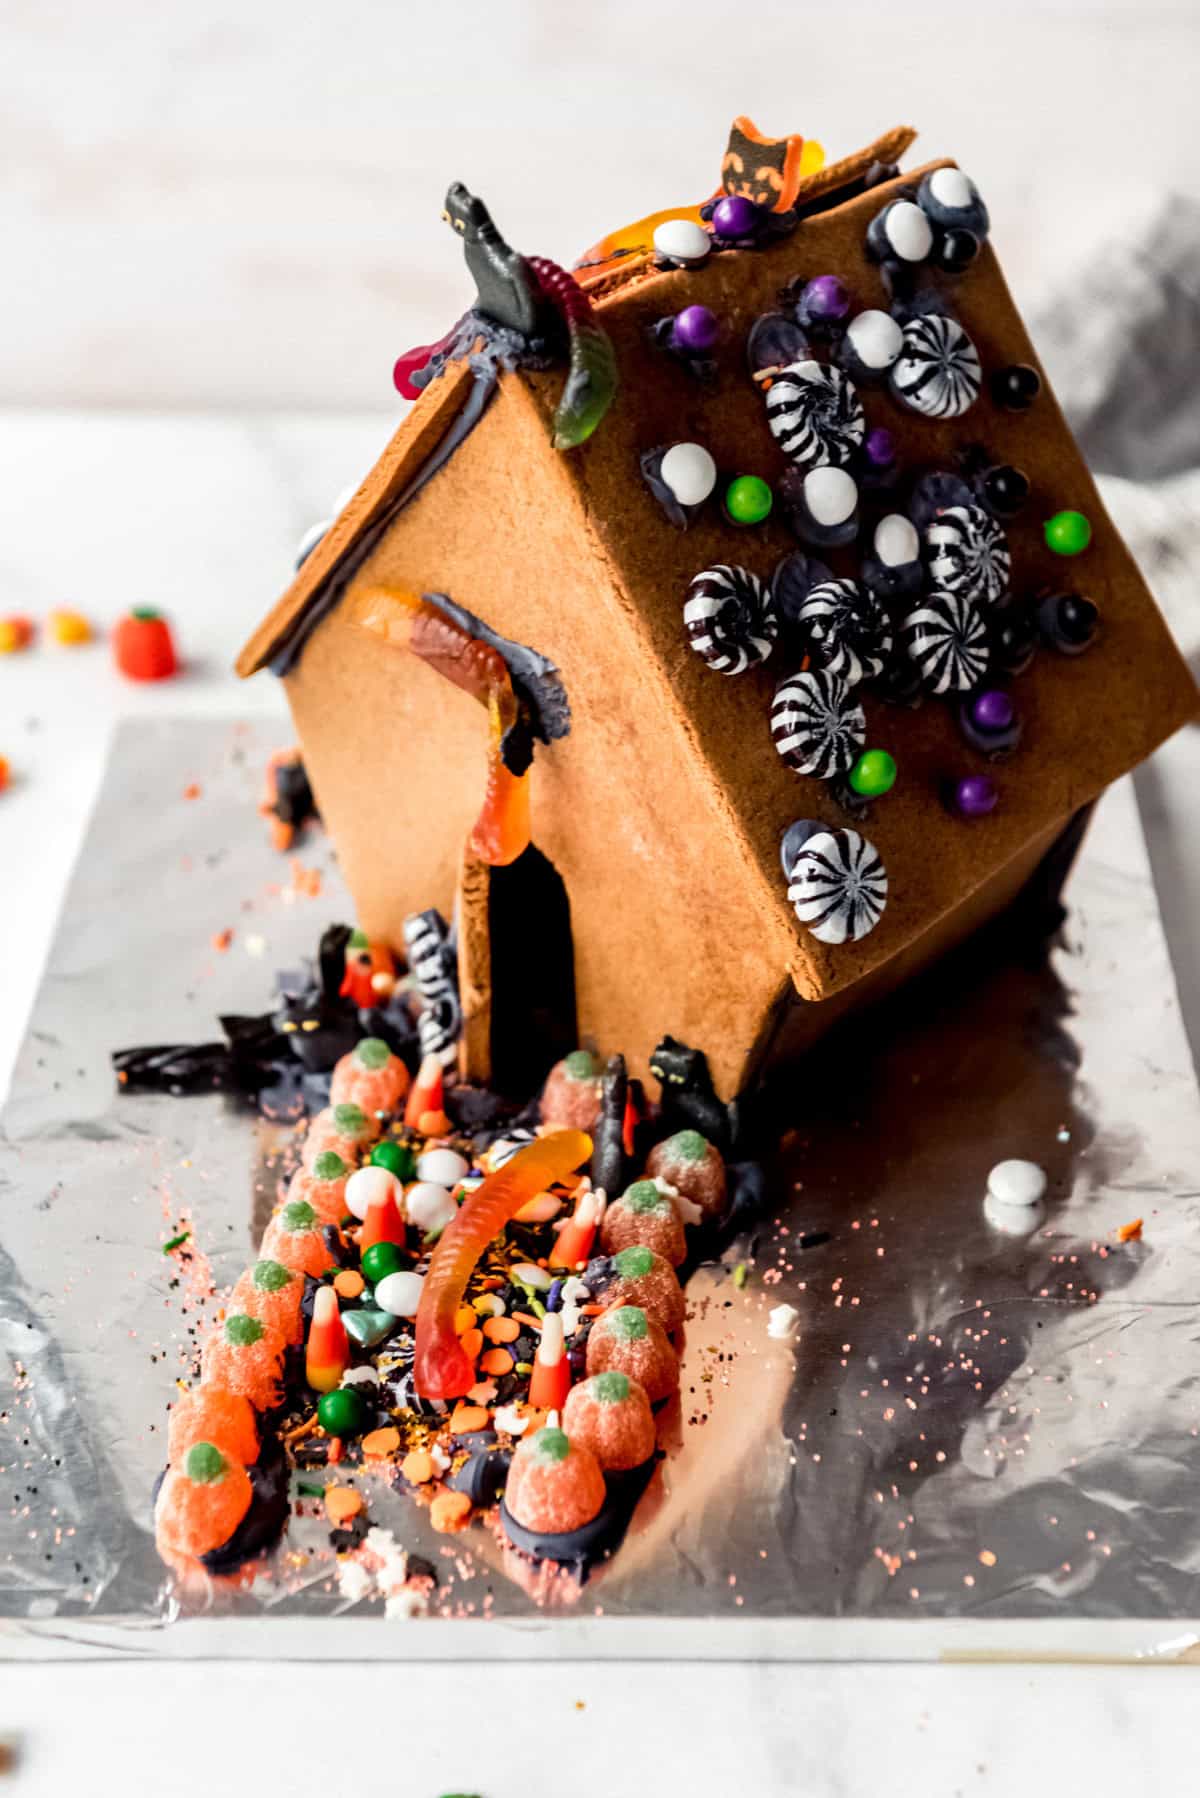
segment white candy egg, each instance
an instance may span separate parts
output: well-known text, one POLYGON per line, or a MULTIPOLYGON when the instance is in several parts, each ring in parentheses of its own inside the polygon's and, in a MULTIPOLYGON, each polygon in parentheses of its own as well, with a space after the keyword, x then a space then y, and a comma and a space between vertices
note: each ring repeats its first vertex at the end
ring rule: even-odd
POLYGON ((999 1162, 989 1172, 987 1184, 988 1194, 998 1203, 1013 1206, 1035 1206, 1040 1202, 1046 1192, 1047 1180, 1045 1172, 1039 1165, 1027 1160, 1013 1158, 999 1162))
POLYGON ((533 1264, 514 1264, 511 1269, 512 1276, 520 1283, 534 1290, 548 1290, 553 1283, 553 1278, 547 1271, 533 1264))
POLYGON ((710 453, 701 445, 688 442, 672 444, 663 456, 660 466, 660 477, 681 505, 690 506, 701 504, 714 490, 717 479, 716 464, 710 453))
POLYGON ((375 1287, 375 1300, 378 1305, 393 1316, 402 1317, 415 1317, 419 1305, 424 1283, 423 1277, 410 1271, 397 1271, 385 1276, 375 1287))
POLYGON ((888 209, 884 223, 884 230, 889 244, 895 254, 903 260, 916 263, 924 261, 930 254, 933 244, 932 226, 922 211, 913 201, 899 200, 888 209))
POLYGON ((900 326, 889 314, 877 309, 869 309, 859 313, 847 327, 847 340, 863 365, 868 368, 881 370, 889 368, 897 359, 903 345, 903 334, 900 326))
POLYGON ((822 467, 810 471, 805 477, 803 489, 804 498, 812 517, 816 523, 825 527, 833 527, 843 523, 852 515, 857 504, 857 488, 853 479, 845 470, 829 467, 822 467))
POLYGON ((468 1174, 470 1165, 466 1159, 455 1151, 445 1148, 429 1149, 418 1158, 416 1171, 419 1180, 433 1182, 446 1187, 451 1187, 468 1174))
POLYGON ((919 540, 917 532, 911 521, 902 515, 893 513, 884 517, 879 523, 874 534, 874 551, 879 561, 886 567, 899 567, 919 560, 919 540))
POLYGON ((444 1185, 423 1180, 410 1187, 405 1195, 404 1210, 409 1222, 425 1235, 445 1227, 456 1214, 458 1208, 449 1190, 444 1185))
POLYGON ((937 203, 944 208, 962 209, 971 206, 974 200, 973 184, 961 170, 953 168, 944 168, 934 172, 930 178, 929 189, 937 203))
POLYGON ((684 263, 699 263, 708 256, 713 243, 707 232, 695 222, 679 218, 665 221, 657 226, 653 234, 653 245, 656 252, 665 258, 684 263))
POLYGON ((372 1201, 384 1201, 390 1192, 398 1206, 401 1201, 401 1187, 395 1176, 384 1167, 371 1165, 359 1169, 348 1178, 345 1189, 345 1201, 347 1210, 360 1220, 366 1218, 367 1212, 372 1201))

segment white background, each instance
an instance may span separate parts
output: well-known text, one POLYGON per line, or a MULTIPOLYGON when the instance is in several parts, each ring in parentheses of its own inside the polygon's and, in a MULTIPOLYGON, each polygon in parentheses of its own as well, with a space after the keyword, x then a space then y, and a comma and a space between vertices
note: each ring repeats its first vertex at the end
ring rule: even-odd
MULTIPOLYGON (((919 153, 955 155, 981 182, 1017 300, 1032 307, 1088 249, 1169 192, 1200 195, 1200 137, 1194 123, 1200 43, 1195 2, 840 0, 835 5, 496 0, 447 6, 364 0, 305 6, 294 0, 2 0, 0 16, 0 614, 74 603, 105 625, 130 603, 160 602, 174 615, 189 674, 161 691, 123 687, 103 648, 0 659, 0 751, 14 763, 14 788, 0 799, 0 1092, 4 1086, 115 716, 125 711, 279 711, 269 680, 238 690, 227 671, 240 639, 287 577, 291 544, 373 457, 399 414, 388 371, 398 350, 438 334, 467 301, 463 272, 437 212, 447 181, 460 176, 483 192, 514 243, 567 261, 606 229, 712 187, 730 117, 745 110, 769 131, 803 130, 840 155, 902 120, 922 127, 919 153)), ((13 1789, 30 1795, 211 1792, 238 1768, 239 1783, 338 1792, 364 1777, 378 1793, 605 1794, 879 1792, 1141 1791, 1165 1784, 1194 1758, 1183 1724, 1195 1701, 1193 1671, 711 1668, 273 1669, 120 1667, 6 1668, 0 1676, 0 1735, 22 1749, 13 1789), (207 1757, 174 1733, 200 1691, 207 1757), (264 1726, 284 1706, 302 1722, 282 1746, 264 1726)))

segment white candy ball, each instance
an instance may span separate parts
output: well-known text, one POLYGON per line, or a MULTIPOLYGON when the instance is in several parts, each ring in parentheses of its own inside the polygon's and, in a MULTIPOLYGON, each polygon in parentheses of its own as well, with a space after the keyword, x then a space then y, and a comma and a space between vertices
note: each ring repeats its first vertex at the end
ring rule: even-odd
POLYGON ((803 488, 804 498, 812 517, 820 526, 833 527, 845 522, 853 513, 857 505, 858 493, 854 480, 845 470, 829 467, 821 467, 811 471, 805 476, 803 488))
POLYGON ((409 1222, 425 1235, 444 1228, 456 1214, 458 1208, 452 1195, 444 1185, 428 1181, 420 1181, 409 1188, 405 1196, 404 1209, 409 1222))
POLYGON ((990 1192, 984 1197, 983 1208, 985 1218, 989 1225, 998 1232, 1010 1236, 1028 1236, 1038 1228, 1045 1215, 1045 1207, 1041 1202, 1031 1205, 1016 1205, 999 1202, 990 1192))
POLYGON ((424 1283, 423 1277, 410 1271, 398 1271, 387 1275, 375 1287, 375 1300, 378 1305, 394 1317, 415 1317, 419 1305, 424 1283))
POLYGON ((997 1163, 990 1171, 987 1183, 988 1194, 998 1203, 1013 1206, 1029 1207, 1037 1205, 1045 1194, 1047 1183, 1046 1173, 1038 1164, 1026 1160, 1013 1158, 997 1163))
POLYGON ((695 443, 683 442, 672 445, 663 456, 660 467, 660 477, 681 505, 691 506, 703 503, 713 492, 717 479, 716 464, 710 453, 702 446, 695 443))
POLYGON ((896 255, 905 261, 922 262, 929 256, 933 245, 932 227, 922 210, 913 201, 899 200, 888 210, 884 223, 884 231, 890 246, 896 255))
POLYGON ((911 520, 899 514, 889 514, 879 522, 874 535, 874 552, 879 561, 887 567, 899 567, 919 560, 920 551, 918 534, 911 520))
POLYGON ((395 1176, 384 1167, 371 1165, 359 1169, 350 1176, 345 1186, 345 1202, 347 1210, 360 1220, 365 1218, 372 1201, 384 1201, 390 1192, 398 1206, 401 1201, 401 1187, 395 1176))
POLYGON ((929 189, 935 200, 943 207, 961 209, 971 206, 974 199, 973 184, 962 171, 954 168, 944 168, 934 172, 930 178, 929 189))
POLYGON ((452 1187, 469 1172, 470 1164, 462 1155, 450 1149, 439 1148, 425 1151, 418 1159, 416 1171, 419 1180, 432 1182, 445 1187, 452 1187))
POLYGON ((864 366, 871 369, 881 370, 889 368, 897 359, 903 346, 903 335, 901 327, 889 314, 877 309, 869 309, 858 314, 847 328, 847 340, 864 366))
POLYGON ((653 245, 656 252, 665 258, 684 263, 699 263, 706 258, 712 248, 712 241, 707 232, 695 222, 684 219, 670 219, 657 226, 653 234, 653 245))

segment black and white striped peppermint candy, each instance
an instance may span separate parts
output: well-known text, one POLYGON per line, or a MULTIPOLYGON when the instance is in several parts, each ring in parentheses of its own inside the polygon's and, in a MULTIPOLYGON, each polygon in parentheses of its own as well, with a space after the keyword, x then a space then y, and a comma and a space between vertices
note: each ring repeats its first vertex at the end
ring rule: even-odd
POLYGON ((863 709, 854 700, 846 683, 837 676, 823 671, 807 671, 784 678, 775 689, 770 716, 771 735, 780 757, 797 773, 827 780, 850 769, 865 744, 866 725, 863 709))
POLYGON ((804 634, 814 662, 823 672, 840 677, 850 688, 880 673, 891 648, 892 636, 889 615, 875 597, 850 579, 833 579, 814 585, 796 611, 796 622, 804 634))
POLYGON ((768 585, 743 567, 717 564, 697 575, 690 584, 683 613, 689 644, 715 672, 735 676, 767 659, 776 640, 778 626, 768 585))
POLYGON ((924 687, 936 694, 967 691, 980 683, 988 668, 987 633, 982 614, 974 601, 965 595, 934 590, 904 618, 901 634, 905 649, 918 668, 924 687))
POLYGON ((876 926, 887 904, 888 882, 884 865, 873 845, 854 830, 837 828, 818 833, 803 843, 789 877, 788 896, 798 919, 821 941, 834 944, 860 940, 876 926))
POLYGON ((787 365, 773 380, 766 397, 768 425, 786 455, 800 467, 846 466, 865 438, 865 415, 855 385, 841 369, 807 360, 787 365))
POLYGON ((950 506, 940 511, 925 529, 924 538, 928 566, 933 585, 944 591, 960 593, 988 605, 999 603, 1008 592, 1011 572, 1011 555, 1005 533, 990 513, 976 504, 950 506))
POLYGON ((932 313, 911 319, 903 328, 903 347, 891 370, 890 381, 895 396, 913 410, 928 417, 945 418, 963 415, 978 397, 981 384, 981 363, 976 347, 961 325, 944 314, 932 313))

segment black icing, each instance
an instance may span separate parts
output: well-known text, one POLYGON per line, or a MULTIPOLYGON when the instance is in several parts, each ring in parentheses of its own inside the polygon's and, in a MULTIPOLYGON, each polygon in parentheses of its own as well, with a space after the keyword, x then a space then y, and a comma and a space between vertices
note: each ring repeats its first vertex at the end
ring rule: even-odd
POLYGON ((219 1574, 229 1573, 273 1544, 283 1529, 289 1515, 289 1477, 287 1461, 281 1444, 273 1436, 263 1439, 258 1462, 247 1468, 252 1487, 252 1496, 249 1508, 232 1536, 222 1545, 199 1558, 208 1571, 219 1574))
POLYGON ((528 733, 546 745, 569 735, 571 724, 570 704, 556 665, 535 649, 503 637, 479 617, 444 594, 433 592, 421 596, 461 629, 498 651, 504 660, 527 721, 526 739, 523 744, 515 729, 501 743, 502 758, 513 773, 525 773, 533 756, 528 733))
POLYGON ((582 1575, 593 1563, 611 1556, 625 1535, 634 1511, 654 1472, 656 1457, 652 1456, 643 1466, 626 1472, 605 1474, 606 1499, 596 1517, 576 1530, 557 1534, 527 1530, 514 1519, 502 1499, 499 1508, 500 1519, 506 1534, 514 1547, 534 1559, 574 1566, 582 1575))

